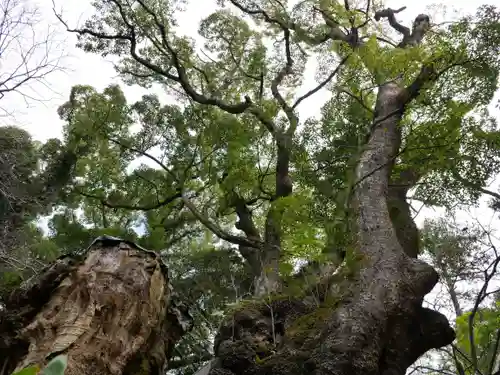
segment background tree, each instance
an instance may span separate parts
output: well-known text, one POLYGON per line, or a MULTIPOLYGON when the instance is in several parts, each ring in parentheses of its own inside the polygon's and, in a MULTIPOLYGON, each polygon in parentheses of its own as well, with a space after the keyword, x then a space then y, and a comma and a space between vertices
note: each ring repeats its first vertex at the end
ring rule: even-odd
POLYGON ((438 269, 445 292, 435 296, 436 302, 443 304, 441 310, 447 309, 456 322, 457 338, 456 344, 438 350, 438 362, 433 355, 420 361, 414 369, 415 373, 432 374, 436 373, 457 374, 495 374, 498 370, 498 325, 499 311, 498 306, 499 278, 498 265, 500 261, 497 245, 496 229, 484 226, 477 218, 468 223, 457 224, 454 220, 442 219, 426 222, 422 232, 424 254, 429 257, 432 264, 438 269), (448 300, 452 306, 444 305, 448 300))
POLYGON ((56 246, 45 238, 42 232, 35 222, 38 217, 49 214, 58 199, 63 188, 70 178, 72 161, 71 156, 61 149, 61 142, 57 140, 50 140, 43 145, 32 140, 30 135, 25 131, 17 127, 3 126, 0 130, 0 224, 2 229, 0 236, 0 266, 2 270, 2 276, 0 280, 0 297, 5 297, 11 287, 17 285, 23 280, 35 273, 52 260, 60 253, 56 246))
POLYGON ((9 100, 25 101, 27 105, 34 100, 47 100, 39 96, 37 89, 44 85, 48 88, 46 79, 52 74, 62 69, 60 65, 63 53, 50 27, 42 31, 39 26, 43 20, 35 4, 28 1, 16 0, 1 0, 0 5, 0 64, 2 68, 0 75, 0 108, 3 117, 8 118, 8 123, 0 128, 0 223, 1 227, 0 240, 0 301, 11 287, 38 270, 44 263, 54 259, 56 251, 43 237, 42 233, 32 221, 39 215, 47 214, 55 200, 58 191, 65 182, 64 154, 53 154, 60 151, 60 142, 52 140, 43 145, 33 141, 30 135, 19 127, 10 126, 16 122, 15 114, 10 109, 9 100))
MULTIPOLYGON (((0 5, 0 46, 1 50, 0 61, 2 68, 0 75, 0 100, 4 98, 10 99, 23 100, 28 104, 33 100, 42 101, 49 99, 40 96, 39 91, 40 87, 51 87, 47 79, 52 73, 62 70, 61 61, 64 56, 64 50, 59 50, 60 45, 53 31, 50 27, 41 30, 40 26, 43 20, 36 3, 24 0, 1 0, 0 5)), ((15 119, 14 114, 6 105, 1 105, 2 116, 9 116, 9 122, 15 119)))

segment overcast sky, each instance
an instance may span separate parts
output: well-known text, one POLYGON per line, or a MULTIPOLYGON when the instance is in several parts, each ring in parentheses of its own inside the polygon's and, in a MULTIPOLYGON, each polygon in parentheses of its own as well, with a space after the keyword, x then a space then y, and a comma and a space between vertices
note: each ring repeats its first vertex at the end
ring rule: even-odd
MULTIPOLYGON (((41 14, 35 37, 42 38, 49 28, 53 30, 55 42, 52 47, 52 56, 55 58, 64 52, 65 56, 59 64, 66 71, 54 73, 47 78, 46 85, 39 84, 31 87, 30 95, 45 99, 41 101, 30 100, 28 103, 19 96, 14 94, 6 95, 0 102, 0 106, 15 115, 0 118, 0 124, 17 124, 30 132, 34 138, 41 141, 60 136, 63 124, 57 114, 57 108, 67 100, 72 86, 79 84, 91 85, 100 90, 112 83, 120 83, 112 64, 99 56, 85 53, 75 47, 76 36, 67 33, 53 15, 51 0, 26 0, 39 7, 41 14)), ((409 26, 416 15, 420 13, 428 13, 434 22, 450 21, 458 14, 473 13, 479 4, 486 3, 500 6, 500 0, 492 0, 479 2, 467 0, 444 0, 436 2, 428 0, 411 1, 405 0, 389 0, 385 3, 392 8, 408 7, 405 11, 398 14, 398 19, 409 26)), ((196 37, 199 21, 215 10, 215 0, 192 1, 185 12, 179 13, 178 19, 181 33, 196 37)), ((70 25, 77 26, 93 11, 89 0, 54 0, 58 12, 62 9, 64 17, 70 25)), ((302 105, 300 109, 302 119, 317 115, 322 105, 328 98, 328 93, 323 90, 312 100, 302 105)), ((122 86, 130 101, 137 100, 146 92, 139 88, 122 86)), ((314 66, 311 67, 301 90, 305 91, 315 86, 314 75, 314 66)), ((16 63, 15 58, 7 59, 4 53, 0 58, 0 66, 4 72, 16 63)), ((417 220, 420 225, 425 217, 435 216, 435 209, 421 211, 417 220)), ((482 205, 476 213, 483 218, 491 218, 491 214, 482 205)), ((499 184, 495 183, 490 188, 496 190, 499 184)))

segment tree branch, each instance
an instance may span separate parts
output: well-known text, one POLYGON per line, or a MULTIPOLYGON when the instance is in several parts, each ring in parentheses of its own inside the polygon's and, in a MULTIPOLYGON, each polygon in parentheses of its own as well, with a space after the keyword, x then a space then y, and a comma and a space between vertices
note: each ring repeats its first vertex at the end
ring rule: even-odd
POLYGON ((239 220, 236 224, 236 228, 244 232, 248 239, 253 239, 260 240, 260 236, 256 227, 253 221, 252 213, 247 206, 246 202, 239 196, 235 194, 232 204, 238 216, 239 220))
POLYGON ((257 7, 253 9, 250 8, 243 5, 236 0, 229 0, 231 4, 232 4, 241 11, 249 15, 256 16, 262 18, 265 22, 270 23, 277 25, 283 29, 288 28, 286 24, 282 21, 276 18, 271 17, 267 12, 262 9, 257 7))
POLYGON ((351 55, 347 55, 347 56, 343 58, 337 67, 332 71, 328 77, 317 86, 300 97, 297 100, 293 105, 292 108, 295 109, 301 102, 314 94, 320 90, 330 82, 335 76, 339 71, 342 66, 347 62, 350 56, 351 55))
POLYGON ((488 374, 493 374, 493 371, 495 367, 496 361, 496 360, 498 356, 496 353, 499 353, 500 343, 500 328, 496 330, 498 331, 497 332, 494 344, 493 345, 493 349, 492 353, 493 353, 489 367, 488 372, 488 374))
POLYGON ((181 195, 183 201, 186 206, 192 213, 202 224, 219 238, 237 245, 249 247, 254 248, 260 248, 261 246, 260 241, 255 241, 239 236, 232 235, 228 233, 215 223, 211 222, 209 218, 202 214, 191 201, 183 192, 181 195))
MULTIPOLYGON (((256 227, 253 219, 251 209, 250 211, 245 200, 235 193, 234 194, 232 205, 235 209, 239 220, 236 224, 236 228, 244 232, 247 238, 253 241, 257 241, 261 242, 261 237, 256 227)), ((245 246, 240 246, 239 249, 240 254, 246 259, 252 270, 255 276, 259 276, 261 271, 260 253, 258 249, 245 246)))
MULTIPOLYGON (((37 28, 39 10, 37 6, 33 7, 29 4, 21 0, 4 0, 1 5, 0 18, 0 64, 2 68, 0 75, 0 99, 9 94, 15 93, 21 96, 28 105, 30 100, 43 102, 50 99, 39 96, 33 84, 39 84, 51 90, 50 85, 46 80, 51 73, 65 70, 60 65, 60 61, 65 57, 64 53, 55 55, 53 39, 55 35, 50 28, 42 35, 37 28), (24 88, 32 89, 33 95, 26 92, 24 88)), ((11 111, 5 108, 0 108, 8 116, 12 115, 11 111)))
MULTIPOLYGON (((468 330, 470 346, 471 363, 475 372, 478 371, 478 365, 477 350, 475 342, 474 327, 474 320, 480 305, 489 294, 487 291, 490 282, 497 273, 497 269, 500 264, 500 257, 497 257, 484 272, 484 281, 483 285, 480 290, 475 301, 473 308, 468 318, 468 330), (487 269, 491 268, 491 271, 488 273, 487 269)), ((495 247, 491 241, 491 237, 490 239, 490 244, 494 249, 495 247)))
POLYGON ((245 101, 237 104, 229 104, 216 98, 208 97, 197 92, 190 83, 185 69, 182 65, 175 50, 171 46, 166 35, 166 28, 159 20, 156 14, 142 1, 138 1, 145 11, 152 16, 162 38, 162 42, 171 55, 170 57, 178 74, 176 76, 163 69, 159 66, 140 56, 137 51, 137 33, 133 25, 129 22, 122 5, 118 0, 108 0, 117 7, 122 20, 128 30, 128 33, 109 34, 86 28, 74 29, 69 27, 60 14, 55 11, 55 6, 53 9, 54 13, 58 19, 66 28, 68 32, 75 33, 79 35, 87 35, 104 40, 117 40, 129 42, 130 48, 130 55, 135 61, 159 75, 178 83, 179 83, 189 97, 197 103, 207 105, 212 105, 232 114, 240 114, 246 111, 252 104, 250 98, 246 96, 245 101))
POLYGON ((496 199, 500 200, 500 194, 484 188, 475 184, 460 176, 460 174, 454 169, 451 171, 453 176, 459 181, 467 187, 471 188, 478 191, 482 193, 490 196, 496 199))
POLYGON ((374 113, 373 109, 368 107, 364 102, 362 98, 363 97, 359 97, 350 92, 346 90, 340 90, 340 92, 344 93, 358 102, 363 108, 369 112, 369 113, 374 114, 374 113))
POLYGON ((389 8, 379 11, 375 12, 375 20, 378 21, 382 18, 387 18, 391 26, 397 31, 403 35, 403 38, 409 38, 411 33, 409 28, 401 24, 396 20, 395 15, 396 14, 406 9, 406 5, 396 10, 389 8))
POLYGON ((326 24, 329 28, 327 35, 329 39, 334 40, 339 40, 344 41, 354 47, 353 41, 351 35, 341 30, 338 22, 330 16, 326 10, 318 7, 314 7, 313 9, 319 12, 326 24))
POLYGON ((287 131, 290 135, 293 135, 298 125, 299 120, 292 107, 285 101, 278 88, 286 76, 292 74, 293 60, 291 55, 290 38, 290 30, 285 27, 283 29, 285 45, 286 64, 281 69, 273 80, 271 84, 271 91, 274 97, 285 113, 289 122, 289 127, 287 131))
POLYGON ((116 144, 131 151, 140 155, 148 158, 156 163, 171 176, 174 180, 178 182, 179 180, 177 176, 164 164, 157 158, 145 151, 143 151, 137 148, 127 145, 120 141, 116 139, 105 137, 107 139, 111 142, 116 144))
POLYGON ((177 199, 182 197, 180 190, 172 195, 160 200, 155 204, 142 206, 138 206, 134 205, 113 203, 108 201, 101 197, 81 191, 77 189, 76 190, 78 194, 88 198, 99 200, 102 205, 109 208, 117 209, 121 209, 143 211, 148 211, 160 208, 167 205, 171 203, 177 199))

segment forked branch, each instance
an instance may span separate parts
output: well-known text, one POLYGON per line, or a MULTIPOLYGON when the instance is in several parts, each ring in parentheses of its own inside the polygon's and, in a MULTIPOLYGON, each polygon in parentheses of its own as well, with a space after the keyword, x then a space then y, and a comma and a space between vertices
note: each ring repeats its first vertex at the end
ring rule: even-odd
POLYGON ((408 38, 410 36, 411 32, 409 28, 401 24, 396 20, 395 15, 396 14, 406 9, 406 5, 396 10, 389 8, 379 11, 375 12, 375 20, 378 21, 382 18, 387 18, 391 26, 397 31, 402 34, 404 38, 408 38))

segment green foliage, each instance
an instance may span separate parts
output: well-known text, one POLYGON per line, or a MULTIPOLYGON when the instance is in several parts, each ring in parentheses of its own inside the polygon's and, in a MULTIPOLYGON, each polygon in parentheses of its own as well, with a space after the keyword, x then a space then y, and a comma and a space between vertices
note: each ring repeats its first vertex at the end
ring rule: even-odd
POLYGON ((29 134, 24 130, 14 127, 0 127, 0 153, 1 158, 0 171, 2 183, 2 193, 0 197, 0 219, 3 224, 13 228, 22 225, 24 215, 31 215, 35 212, 36 197, 34 200, 32 192, 33 186, 30 186, 32 176, 37 170, 37 161, 36 149, 29 134))
MULTIPOLYGON (((180 183, 190 192, 203 186, 203 193, 196 192, 196 203, 207 218, 224 226, 235 222, 230 198, 235 193, 256 205, 252 209, 257 227, 262 231, 270 205, 286 219, 280 222, 286 254, 284 260, 314 257, 321 246, 348 248, 353 229, 349 212, 350 195, 354 181, 353 169, 366 141, 376 95, 376 85, 398 77, 407 85, 414 80, 422 65, 433 64, 439 76, 432 89, 424 90, 418 100, 407 109, 403 123, 403 148, 394 175, 409 170, 416 172, 420 179, 414 196, 432 205, 470 204, 478 200, 477 188, 496 172, 498 161, 496 125, 485 109, 496 87, 498 60, 493 52, 500 34, 497 29, 497 11, 491 7, 482 7, 476 14, 428 33, 424 43, 400 50, 380 41, 380 29, 366 21, 357 31, 364 44, 354 52, 337 74, 332 99, 323 107, 321 120, 307 120, 295 138, 292 153, 292 177, 295 183, 293 196, 269 204, 269 195, 273 190, 273 172, 275 164, 275 142, 250 113, 234 116, 220 106, 199 106, 167 88, 186 107, 162 106, 157 97, 149 96, 129 106, 115 85, 100 93, 88 87, 75 88, 73 99, 63 106, 60 113, 73 116, 67 130, 67 140, 93 138, 83 142, 88 145, 80 164, 80 176, 84 182, 76 187, 93 198, 106 199, 118 212, 125 203, 134 202, 134 208, 151 207, 174 195, 180 183), (156 171, 146 165, 124 173, 131 160, 149 158, 154 148, 167 165, 156 165, 156 171), (467 185, 462 179, 473 163, 474 174, 467 173, 467 185), (141 128, 138 132, 131 132, 133 122, 141 128), (217 208, 208 210, 208 201, 217 208), (111 112, 105 109, 116 103, 111 112)), ((175 33, 175 1, 154 0, 133 7, 117 2, 95 2, 96 13, 86 22, 86 27, 101 33, 78 33, 79 44, 85 51, 119 56, 118 71, 127 83, 147 87, 167 81, 177 82, 194 102, 205 104, 201 96, 229 103, 237 102, 245 95, 251 96, 262 118, 286 129, 279 102, 267 92, 261 93, 261 77, 269 83, 284 62, 283 53, 267 46, 282 39, 279 23, 293 20, 296 41, 309 41, 323 30, 310 16, 309 3, 301 3, 289 11, 271 2, 258 3, 278 21, 266 23, 265 30, 254 27, 253 22, 262 25, 266 20, 254 15, 245 17, 226 8, 217 9, 202 20, 198 30, 207 59, 197 53, 193 41, 175 33), (104 32, 118 32, 131 27, 144 46, 131 53, 128 38, 106 38, 104 32), (169 47, 161 47, 157 40, 163 40, 169 47)), ((295 66, 285 85, 291 96, 303 80, 304 54, 294 47, 291 51, 295 66)), ((332 59, 350 50, 344 43, 335 40, 319 59, 319 74, 325 76, 332 59)), ((347 11, 342 4, 330 1, 326 7, 335 14, 336 23, 347 26, 361 17, 359 12, 347 11)), ((107 222, 110 210, 104 205, 84 204, 85 218, 89 223, 107 222)), ((182 212, 177 204, 161 207, 172 217, 182 212)), ((137 215, 126 223, 141 221, 137 215)))
MULTIPOLYGON (((500 132, 487 108, 497 87, 499 64, 497 49, 500 39, 497 9, 482 6, 477 13, 451 24, 433 25, 421 44, 398 49, 385 42, 391 35, 381 25, 366 21, 361 11, 347 10, 341 2, 300 2, 292 6, 272 1, 243 2, 238 12, 227 0, 202 20, 197 31, 202 40, 199 44, 177 32, 175 16, 182 2, 173 0, 147 0, 133 6, 125 2, 95 0, 95 14, 85 22, 85 28, 96 32, 78 34, 78 45, 88 52, 117 57, 117 71, 126 84, 149 88, 160 87, 175 98, 177 105, 165 104, 153 94, 129 104, 119 86, 110 86, 100 92, 89 86, 77 86, 59 112, 66 125, 63 145, 77 154, 74 177, 66 191, 65 202, 69 209, 54 216, 51 222, 52 239, 63 250, 79 247, 100 231, 133 237, 142 245, 162 253, 174 276, 173 280, 194 306, 198 306, 204 321, 180 347, 183 355, 193 350, 202 357, 208 349, 195 348, 194 341, 203 342, 218 320, 224 305, 251 291, 252 274, 235 249, 220 243, 213 226, 233 235, 233 228, 241 229, 241 208, 238 203, 244 201, 255 230, 265 239, 271 222, 275 222, 280 239, 280 273, 284 278, 294 274, 297 261, 324 261, 326 252, 347 252, 348 269, 356 270, 359 265, 353 235, 356 231, 351 200, 357 177, 354 172, 360 154, 364 151, 374 114, 378 85, 394 79, 406 86, 414 81, 424 65, 433 65, 437 76, 406 109, 401 125, 402 143, 391 177, 392 184, 408 171, 417 175, 412 196, 427 204, 451 207, 476 203, 480 195, 478 188, 498 172, 500 132), (298 130, 272 91, 271 82, 277 83, 284 100, 292 104, 304 79, 307 54, 318 54, 318 78, 325 79, 339 60, 350 55, 326 89, 332 94, 317 119, 298 118, 298 130), (339 40, 317 45, 326 28, 313 4, 335 14, 335 23, 350 30, 353 22, 358 25, 359 49, 339 40), (288 142, 290 178, 293 182, 293 194, 276 198, 276 175, 279 144, 276 134, 291 128, 292 139, 288 142), (281 83, 275 79, 285 64, 283 25, 293 25, 289 54, 294 66, 281 83), (233 109, 247 96, 253 105, 243 112, 233 109), (246 7, 260 7, 263 12, 239 12, 246 7), (197 211, 187 207, 180 195, 184 194, 197 211)), ((452 251, 456 241, 427 232, 424 247, 431 254, 429 241, 442 244, 438 255, 453 271, 468 276, 460 265, 474 260, 473 249, 452 251)))
POLYGON ((31 366, 17 372, 11 375, 38 375, 40 370, 38 366, 31 366))
POLYGON ((440 220, 426 221, 422 231, 422 243, 425 256, 430 257, 432 265, 436 267, 452 303, 456 319, 456 350, 442 361, 443 365, 449 360, 448 371, 455 369, 460 374, 489 373, 498 354, 498 344, 500 320, 500 306, 497 295, 495 301, 491 303, 489 296, 495 294, 489 291, 493 284, 490 279, 495 277, 498 255, 494 247, 488 246, 493 234, 481 225, 459 226, 453 223, 452 217, 440 220), (466 305, 473 307, 467 311, 463 312, 466 305))
POLYGON ((27 279, 46 265, 56 259, 61 253, 57 245, 49 238, 45 237, 42 231, 37 226, 32 223, 28 223, 18 229, 18 233, 15 238, 9 245, 9 247, 5 253, 0 253, 0 291, 0 299, 6 298, 14 288, 18 287, 23 281, 27 279))
POLYGON ((483 230, 472 225, 466 227, 455 224, 448 217, 448 220, 442 219, 433 221, 429 219, 425 222, 421 232, 422 239, 421 243, 424 253, 430 257, 433 264, 439 270, 447 275, 451 275, 458 280, 471 280, 483 277, 479 270, 481 266, 485 265, 490 259, 485 256, 485 251, 482 247, 481 243, 484 239, 486 235, 483 230))
MULTIPOLYGON (((471 359, 471 345, 475 346, 478 359, 478 370, 485 374, 489 373, 491 364, 498 356, 498 330, 500 326, 500 301, 496 301, 490 308, 482 308, 476 311, 472 320, 471 319, 472 312, 468 312, 457 318, 456 323, 457 341, 457 345, 463 353, 467 354, 471 359), (470 333, 470 325, 473 324, 473 337, 470 333)), ((467 374, 472 374, 475 372, 472 369, 467 371, 467 374)))
POLYGON ((51 157, 44 152, 51 142, 43 145, 33 141, 28 133, 20 128, 9 126, 0 127, 0 225, 2 229, 0 236, 0 298, 5 298, 14 287, 18 286, 21 282, 57 256, 57 250, 43 235, 33 222, 38 216, 48 212, 59 192, 58 186, 61 180, 56 180, 51 173, 51 169, 59 165, 61 161, 56 157, 51 157))
POLYGON ((64 375, 65 371, 67 367, 67 355, 58 355, 51 360, 42 371, 38 366, 31 366, 27 368, 21 370, 11 375, 35 375, 39 374, 44 375, 64 375))
POLYGON ((8 270, 3 272, 0 281, 0 296, 7 296, 10 292, 21 284, 23 280, 22 274, 18 271, 8 271, 8 270))

